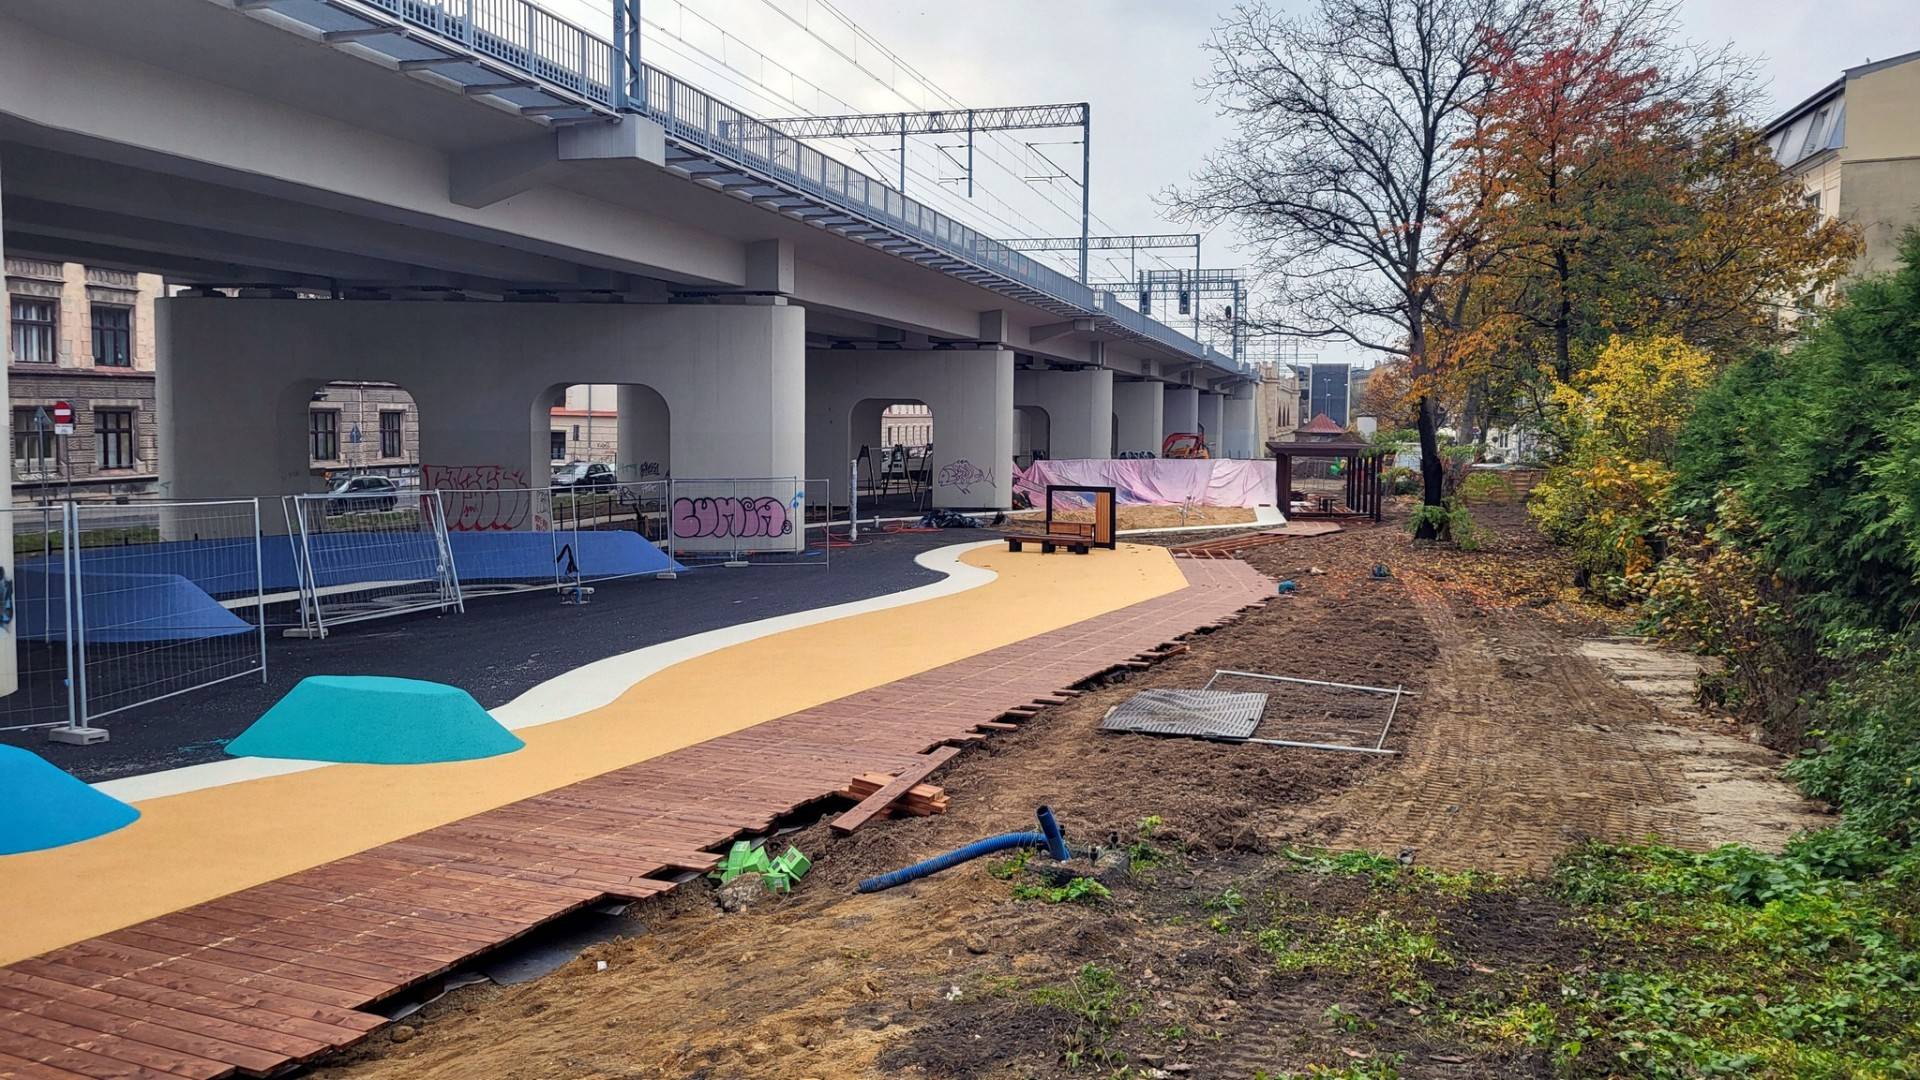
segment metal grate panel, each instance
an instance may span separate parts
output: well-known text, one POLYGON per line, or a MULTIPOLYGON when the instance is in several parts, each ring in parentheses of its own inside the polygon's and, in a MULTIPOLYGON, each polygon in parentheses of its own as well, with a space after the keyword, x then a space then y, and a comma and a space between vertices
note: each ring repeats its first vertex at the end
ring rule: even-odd
POLYGON ((1179 689, 1151 689, 1142 691, 1115 708, 1102 723, 1102 730, 1240 740, 1252 737, 1265 711, 1269 695, 1256 693, 1179 689))

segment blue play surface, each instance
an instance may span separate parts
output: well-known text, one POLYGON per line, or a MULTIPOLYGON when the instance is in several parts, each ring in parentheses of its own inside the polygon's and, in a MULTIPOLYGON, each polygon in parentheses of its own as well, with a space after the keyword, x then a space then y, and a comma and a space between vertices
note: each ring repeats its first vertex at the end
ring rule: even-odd
POLYGON ((88 839, 120 829, 140 817, 137 809, 103 794, 27 750, 0 744, 0 856, 56 847, 88 839))
MULTIPOLYGON (((87 639, 96 642, 142 642, 201 639, 248 633, 254 627, 218 601, 249 598, 255 592, 253 538, 161 542, 82 549, 80 574, 87 639)), ((650 574, 685 569, 640 535, 626 530, 554 535, 543 532, 453 532, 448 541, 462 583, 550 582, 572 562, 583 579, 650 574)), ((440 567, 437 547, 426 534, 342 534, 313 535, 308 553, 316 586, 325 588, 367 583, 436 579, 440 567)), ((68 634, 63 561, 42 555, 17 564, 15 601, 19 635, 28 640, 63 642, 68 634)), ((260 539, 261 586, 270 594, 296 591, 300 581, 292 539, 280 535, 260 539)))
POLYGON ((415 764, 484 758, 519 750, 525 743, 503 727, 464 690, 440 683, 378 676, 312 676, 302 680, 243 733, 225 746, 231 755, 372 764, 415 764))

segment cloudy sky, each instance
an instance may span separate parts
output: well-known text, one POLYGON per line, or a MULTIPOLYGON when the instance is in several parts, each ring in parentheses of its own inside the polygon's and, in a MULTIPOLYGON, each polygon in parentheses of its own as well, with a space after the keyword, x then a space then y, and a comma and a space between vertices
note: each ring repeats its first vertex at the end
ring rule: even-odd
MULTIPOLYGON (((1201 46, 1229 1, 1145 0, 644 0, 647 60, 761 116, 1089 101, 1093 120, 1092 198, 1095 233, 1184 232, 1163 218, 1155 195, 1182 180, 1228 129, 1193 88, 1209 63, 1201 46)), ((1682 0, 1681 16, 1688 38, 1714 44, 1728 43, 1759 62, 1769 114, 1798 102, 1853 65, 1920 47, 1912 0, 1682 0)), ((977 142, 975 195, 969 200, 959 180, 964 141, 958 136, 915 139, 909 149, 907 192, 992 235, 1069 235, 1078 233, 1078 133, 1008 132, 977 142)), ((886 139, 829 146, 834 155, 891 181, 898 171, 897 147, 886 139)), ((605 0, 542 0, 558 10, 590 22, 607 20, 605 0)), ((1211 235, 1205 245, 1204 264, 1224 268, 1241 262, 1229 235, 1211 235)), ((1095 263, 1093 277, 1119 280, 1133 273, 1123 255, 1095 263)), ((1301 8, 1303 0, 1272 0, 1280 7, 1301 8)), ((1171 265, 1143 256, 1140 268, 1171 265)))

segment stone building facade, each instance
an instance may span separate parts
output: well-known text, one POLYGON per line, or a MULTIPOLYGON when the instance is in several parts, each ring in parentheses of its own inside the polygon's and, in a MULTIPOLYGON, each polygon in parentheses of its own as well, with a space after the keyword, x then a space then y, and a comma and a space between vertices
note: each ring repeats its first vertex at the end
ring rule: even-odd
POLYGON ((75 498, 101 498, 152 491, 157 479, 153 302, 163 288, 159 276, 66 263, 9 257, 5 263, 10 411, 11 474, 18 503, 72 489, 75 498), (50 426, 52 406, 63 400, 74 409, 74 433, 56 437, 50 426))

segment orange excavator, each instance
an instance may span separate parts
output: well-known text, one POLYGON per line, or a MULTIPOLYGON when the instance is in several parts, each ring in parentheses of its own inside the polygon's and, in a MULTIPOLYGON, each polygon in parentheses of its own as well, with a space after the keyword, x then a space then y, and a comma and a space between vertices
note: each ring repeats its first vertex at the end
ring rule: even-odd
POLYGON ((1211 457, 1202 433, 1171 433, 1164 438, 1160 456, 1165 459, 1207 459, 1211 457))

